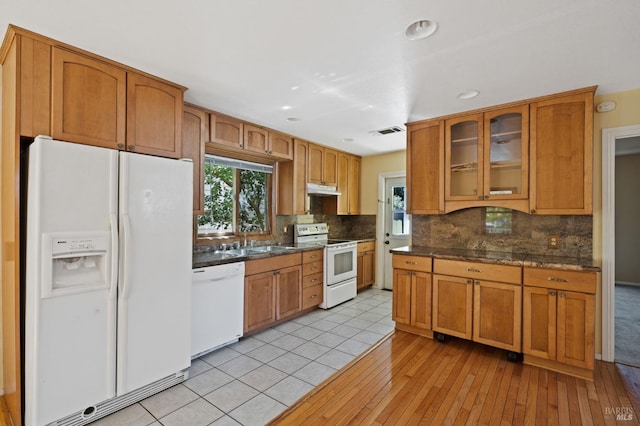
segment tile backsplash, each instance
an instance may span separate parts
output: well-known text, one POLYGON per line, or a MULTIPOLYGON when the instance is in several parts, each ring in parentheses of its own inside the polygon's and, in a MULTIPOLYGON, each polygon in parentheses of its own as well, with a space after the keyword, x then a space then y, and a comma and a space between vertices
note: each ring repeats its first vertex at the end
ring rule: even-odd
POLYGON ((417 215, 412 216, 412 244, 418 246, 486 250, 504 252, 540 254, 585 258, 592 258, 592 239, 593 219, 591 215, 559 216, 531 215, 509 209, 471 208, 439 216, 417 215), (560 246, 556 249, 548 249, 547 242, 549 235, 558 235, 560 246))
POLYGON ((310 214, 306 215, 276 216, 277 240, 282 244, 292 244, 294 234, 293 225, 307 223, 327 223, 329 227, 329 238, 336 239, 351 239, 358 240, 375 238, 376 219, 376 215, 343 216, 316 214, 310 214), (284 231, 285 227, 287 230, 286 234, 284 231))

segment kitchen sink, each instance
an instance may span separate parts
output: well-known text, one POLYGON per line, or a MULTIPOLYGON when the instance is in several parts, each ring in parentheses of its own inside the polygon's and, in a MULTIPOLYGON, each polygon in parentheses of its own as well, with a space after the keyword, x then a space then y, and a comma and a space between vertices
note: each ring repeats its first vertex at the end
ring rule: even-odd
POLYGON ((226 251, 218 251, 211 253, 207 256, 210 260, 222 260, 243 256, 247 254, 245 253, 237 253, 238 250, 228 250, 226 251))
POLYGON ((255 247, 246 249, 249 255, 250 254, 255 254, 273 252, 277 252, 295 249, 293 247, 281 246, 263 246, 261 247, 255 247))

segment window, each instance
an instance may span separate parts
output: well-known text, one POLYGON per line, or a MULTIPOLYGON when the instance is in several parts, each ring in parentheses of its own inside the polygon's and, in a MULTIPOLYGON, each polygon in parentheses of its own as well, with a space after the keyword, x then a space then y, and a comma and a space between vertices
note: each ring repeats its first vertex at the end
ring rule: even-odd
POLYGON ((487 234, 511 234, 512 230, 512 211, 511 209, 496 207, 485 207, 485 229, 487 234))
POLYGON ((405 203, 405 197, 406 185, 394 186, 392 188, 393 193, 392 204, 392 231, 393 235, 409 235, 409 216, 406 212, 405 203))
POLYGON ((204 214, 198 217, 198 237, 219 237, 236 235, 244 232, 256 234, 269 234, 271 230, 271 207, 270 203, 272 166, 232 159, 211 155, 205 155, 204 184, 204 214))

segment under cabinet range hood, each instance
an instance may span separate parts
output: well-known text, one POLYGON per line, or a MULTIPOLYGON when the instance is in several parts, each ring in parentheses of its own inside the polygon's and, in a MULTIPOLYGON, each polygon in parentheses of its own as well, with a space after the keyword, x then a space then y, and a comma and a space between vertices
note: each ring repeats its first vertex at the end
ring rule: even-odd
POLYGON ((307 194, 317 196, 328 196, 341 195, 341 193, 337 191, 337 186, 324 185, 313 183, 307 183, 307 194))

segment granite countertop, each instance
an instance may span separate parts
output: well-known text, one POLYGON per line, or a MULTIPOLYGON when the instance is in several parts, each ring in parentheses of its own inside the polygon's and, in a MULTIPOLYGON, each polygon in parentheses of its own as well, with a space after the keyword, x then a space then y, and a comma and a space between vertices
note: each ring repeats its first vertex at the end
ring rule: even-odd
POLYGON ((587 258, 577 258, 534 254, 501 252, 481 250, 475 250, 425 247, 423 246, 407 246, 389 250, 393 253, 421 256, 429 256, 434 258, 473 261, 478 262, 530 267, 560 269, 567 269, 579 271, 585 271, 598 272, 602 269, 594 264, 593 259, 587 258))
POLYGON ((207 267, 243 261, 253 260, 266 258, 290 254, 300 253, 307 251, 321 249, 323 246, 312 245, 293 245, 284 247, 288 247, 284 250, 273 251, 261 253, 253 253, 223 258, 225 251, 208 251, 193 253, 192 258, 192 269, 207 267))

